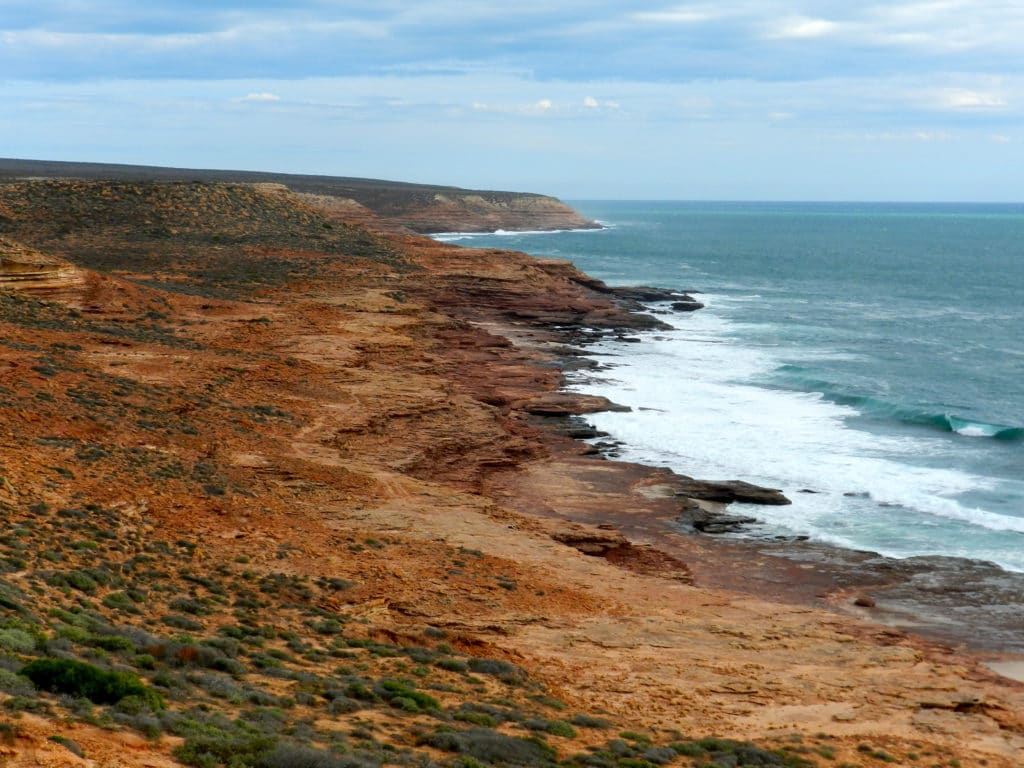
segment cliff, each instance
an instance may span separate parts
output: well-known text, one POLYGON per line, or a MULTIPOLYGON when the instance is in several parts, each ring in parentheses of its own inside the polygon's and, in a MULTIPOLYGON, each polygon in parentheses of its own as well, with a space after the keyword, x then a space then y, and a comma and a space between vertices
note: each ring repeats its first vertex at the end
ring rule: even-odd
POLYGON ((714 564, 737 579, 800 582, 814 575, 796 565, 782 574, 755 551, 715 547, 680 530, 673 553, 652 538, 653 525, 747 487, 711 488, 665 471, 605 460, 571 436, 584 428, 569 416, 615 405, 559 391, 562 365, 588 365, 576 343, 584 336, 658 328, 658 319, 626 311, 622 297, 568 265, 507 251, 464 249, 411 235, 372 231, 345 218, 357 210, 268 184, 45 181, 0 183, 0 233, 23 262, 73 264, 82 279, 69 291, 41 298, 12 282, 0 288, 0 593, 0 758, 10 766, 447 766, 736 766, 1017 765, 1024 745, 1024 687, 996 676, 969 655, 815 605, 707 587, 714 564))
POLYGON ((599 228, 598 224, 587 219, 557 199, 541 195, 510 192, 469 190, 452 187, 356 178, 240 171, 167 168, 160 167, 6 159, 0 158, 0 179, 16 180, 22 178, 55 178, 133 182, 175 182, 270 183, 283 185, 294 192, 318 196, 329 205, 347 208, 350 219, 382 228, 428 233, 452 231, 541 230, 599 228))

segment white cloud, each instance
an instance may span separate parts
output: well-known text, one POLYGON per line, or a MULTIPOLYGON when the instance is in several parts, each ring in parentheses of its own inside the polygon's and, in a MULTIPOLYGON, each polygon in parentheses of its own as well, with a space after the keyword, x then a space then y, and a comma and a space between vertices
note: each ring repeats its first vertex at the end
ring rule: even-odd
POLYGON ((828 36, 837 32, 842 27, 839 23, 823 19, 800 17, 785 20, 769 33, 768 37, 778 39, 810 39, 828 36))
POLYGON ((546 98, 529 103, 511 103, 497 104, 481 101, 473 101, 470 106, 474 111, 512 115, 521 115, 525 116, 543 114, 558 110, 555 102, 546 98))
POLYGON ((662 11, 630 13, 629 19, 636 21, 646 23, 696 24, 708 21, 719 17, 721 13, 708 6, 682 5, 662 11))
POLYGON ((959 88, 951 88, 938 91, 935 95, 935 100, 939 109, 956 110, 988 110, 1001 109, 1007 106, 1006 100, 1001 96, 995 93, 959 88))
POLYGON ((582 103, 585 108, 590 109, 597 109, 601 108, 608 109, 619 109, 621 106, 619 102, 610 100, 606 100, 600 101, 592 96, 588 96, 584 98, 582 103))
POLYGON ((990 136, 991 141, 997 143, 1006 144, 1012 141, 1010 137, 1002 134, 994 134, 990 136))
POLYGON ((274 93, 268 92, 252 92, 241 98, 240 101, 251 102, 276 102, 281 100, 280 96, 274 93))
POLYGON ((953 140, 954 136, 948 132, 942 131, 884 131, 882 132, 848 133, 834 134, 832 138, 842 141, 883 142, 945 142, 953 140))

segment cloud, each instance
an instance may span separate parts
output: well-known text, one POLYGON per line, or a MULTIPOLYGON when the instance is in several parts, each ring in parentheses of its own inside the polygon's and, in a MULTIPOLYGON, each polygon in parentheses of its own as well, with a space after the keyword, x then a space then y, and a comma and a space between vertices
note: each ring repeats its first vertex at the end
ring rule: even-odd
POLYGON ((584 97, 582 104, 586 109, 591 110, 602 108, 609 109, 619 109, 621 106, 619 102, 610 100, 605 100, 601 101, 591 96, 584 97))
POLYGON ((934 131, 918 130, 916 131, 890 131, 855 133, 848 132, 833 134, 832 138, 842 141, 879 142, 948 142, 955 138, 953 134, 945 131, 934 131))
POLYGON ((936 106, 941 109, 959 111, 998 110, 1007 107, 1007 102, 1003 97, 995 93, 971 90, 962 88, 950 88, 939 90, 935 95, 936 106))
POLYGON ((554 105, 550 99, 541 99, 533 105, 534 109, 538 111, 544 112, 552 109, 554 105))
POLYGON ((993 142, 1003 144, 1011 143, 1012 139, 1008 136, 1001 134, 992 134, 989 139, 993 142))
POLYGON ((661 11, 652 11, 636 12, 629 15, 630 19, 643 23, 668 24, 699 24, 719 17, 721 12, 707 6, 682 5, 677 7, 661 11))
POLYGON ((240 101, 251 102, 276 102, 281 100, 280 96, 274 93, 268 92, 254 92, 248 94, 240 99, 240 101))
POLYGON ((840 24, 829 20, 803 17, 796 17, 783 22, 769 32, 768 37, 774 39, 808 39, 824 37, 834 34, 842 28, 840 24))

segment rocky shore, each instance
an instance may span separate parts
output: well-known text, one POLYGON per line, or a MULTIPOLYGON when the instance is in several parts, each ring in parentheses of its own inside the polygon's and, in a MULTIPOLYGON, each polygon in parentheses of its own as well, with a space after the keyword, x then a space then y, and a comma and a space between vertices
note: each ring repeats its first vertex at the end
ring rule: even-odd
POLYGON ((409 234, 368 229, 350 206, 268 184, 45 180, 0 183, 0 261, 29 251, 75 267, 82 281, 56 296, 12 285, 0 289, 0 506, 8 521, 0 580, 3 707, 13 715, 0 749, 10 765, 87 765, 59 739, 69 740, 96 765, 244 764, 411 765, 647 766, 652 765, 1017 765, 1024 746, 1024 686, 989 670, 978 656, 879 624, 866 606, 830 611, 864 597, 884 603, 884 588, 840 596, 824 549, 818 561, 696 531, 739 525, 729 503, 786 503, 780 493, 734 480, 706 482, 603 457, 584 415, 616 404, 562 391, 564 366, 587 366, 585 343, 599 333, 631 337, 664 321, 636 310, 647 301, 699 304, 692 296, 610 289, 565 263, 505 251, 464 249, 409 234), (142 693, 90 704, 20 673, 43 658, 135 675, 142 693))

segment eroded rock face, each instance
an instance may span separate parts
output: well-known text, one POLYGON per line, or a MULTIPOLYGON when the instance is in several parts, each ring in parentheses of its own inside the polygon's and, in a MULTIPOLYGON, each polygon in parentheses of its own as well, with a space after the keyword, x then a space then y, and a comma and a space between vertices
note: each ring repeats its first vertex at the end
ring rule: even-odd
POLYGON ((83 280, 81 271, 69 263, 8 239, 0 238, 0 289, 16 290, 33 294, 45 296, 66 291, 81 284, 83 280))
POLYGON ((437 194, 429 198, 425 197, 395 216, 412 230, 423 233, 451 231, 484 231, 538 229, 543 230, 601 228, 597 224, 581 216, 569 206, 554 198, 538 195, 520 195, 505 193, 437 194))

